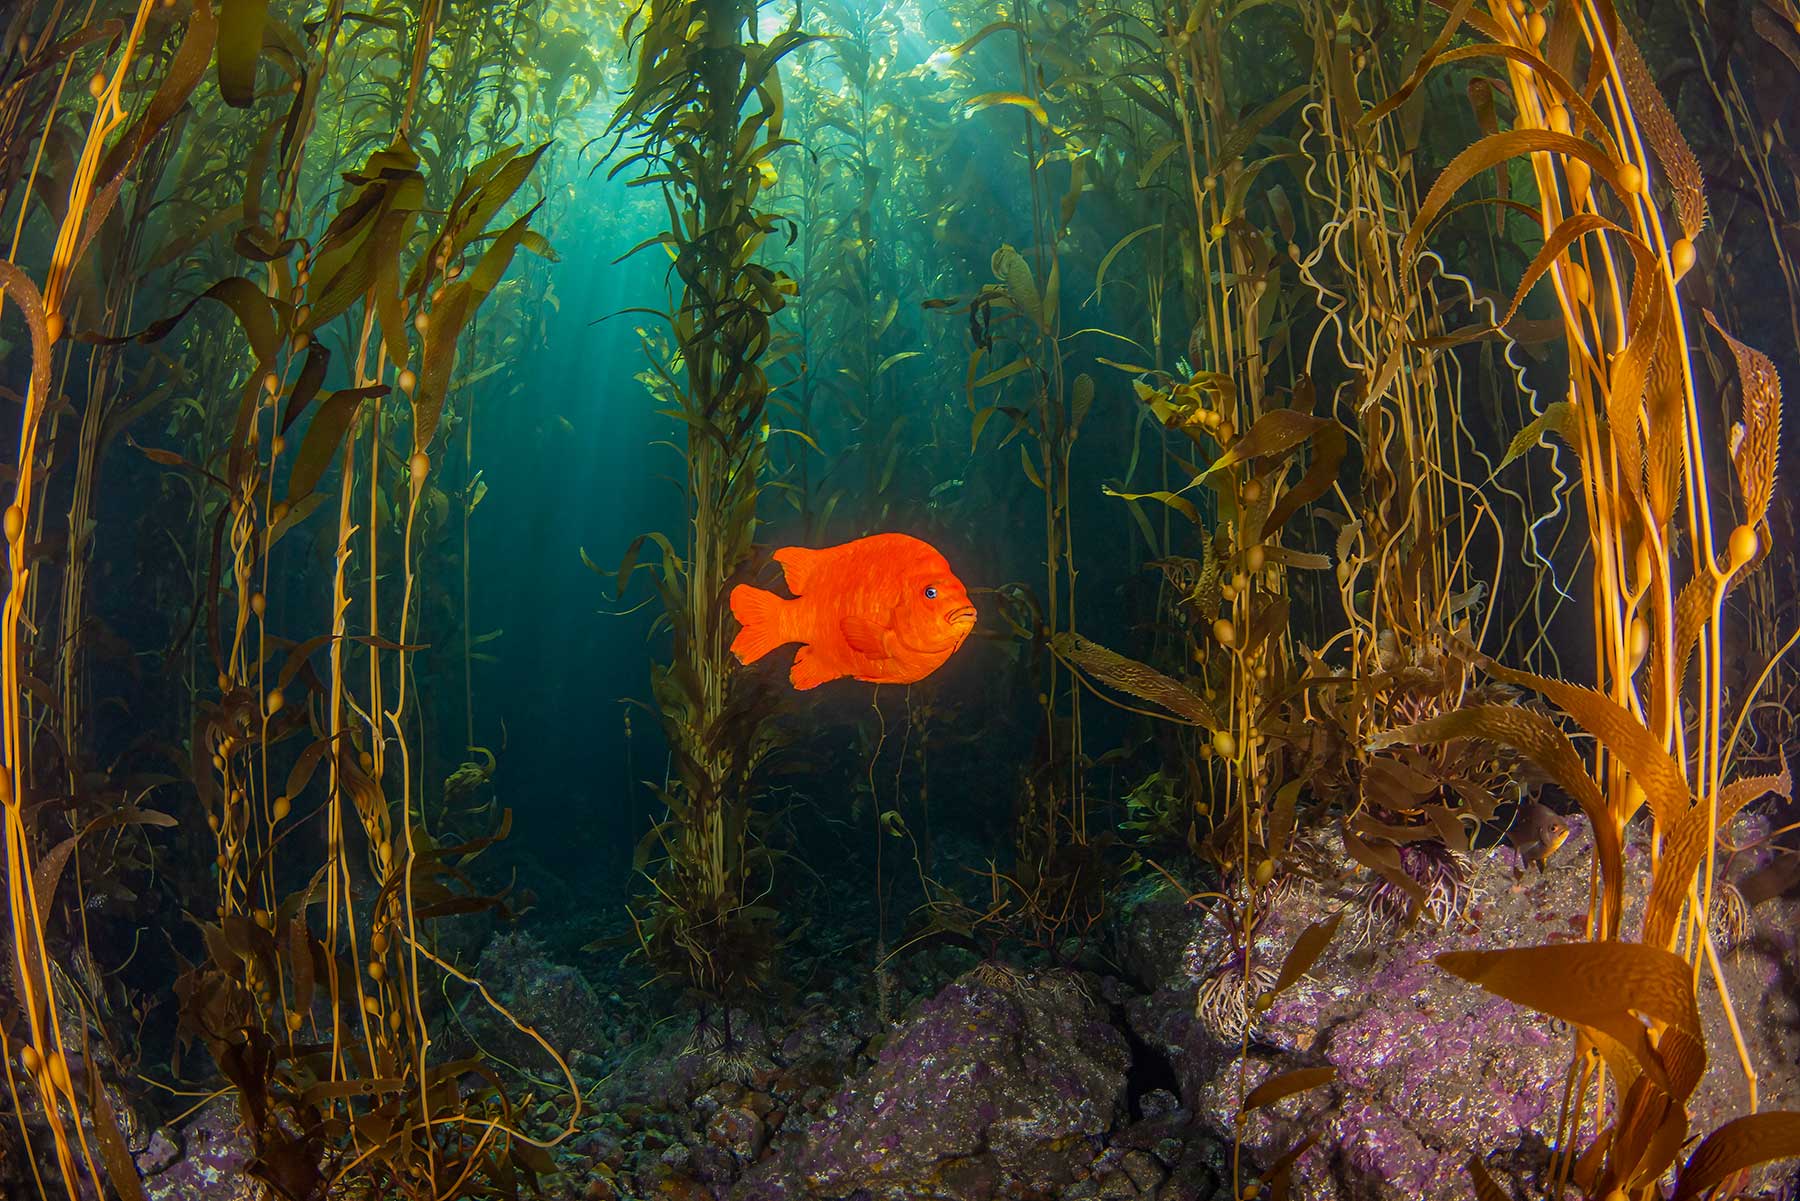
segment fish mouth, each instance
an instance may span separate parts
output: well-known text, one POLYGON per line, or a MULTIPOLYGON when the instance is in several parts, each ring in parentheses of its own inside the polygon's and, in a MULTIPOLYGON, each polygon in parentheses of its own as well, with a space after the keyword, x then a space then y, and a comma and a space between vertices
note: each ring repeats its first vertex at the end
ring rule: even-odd
POLYGON ((946 621, 953 627, 965 632, 973 628, 977 620, 977 610, 970 605, 954 611, 946 616, 946 621))

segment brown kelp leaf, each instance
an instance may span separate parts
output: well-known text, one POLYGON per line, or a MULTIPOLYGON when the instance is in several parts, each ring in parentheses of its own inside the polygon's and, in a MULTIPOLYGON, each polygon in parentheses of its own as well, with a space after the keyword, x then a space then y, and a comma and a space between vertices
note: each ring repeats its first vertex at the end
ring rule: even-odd
POLYGON ((992 22, 982 27, 977 33, 957 44, 939 49, 937 53, 950 62, 959 59, 987 38, 998 32, 1005 31, 1020 32, 1019 23, 1008 20, 992 22))
POLYGON ((1331 422, 1294 409, 1275 409, 1264 414, 1223 454, 1201 473, 1200 479, 1207 479, 1239 463, 1261 457, 1286 454, 1331 422))
POLYGON ((1366 127, 1374 124, 1402 105, 1423 84, 1441 56, 1453 41, 1473 5, 1473 0, 1455 0, 1449 6, 1446 21, 1436 36, 1423 52, 1408 77, 1390 96, 1364 112, 1357 121, 1359 125, 1366 127))
MULTIPOLYGON (((1522 66, 1548 87, 1556 99, 1568 109, 1574 133, 1594 136, 1607 154, 1617 156, 1617 146, 1606 123, 1602 122, 1586 97, 1570 81, 1568 72, 1553 65, 1550 59, 1522 46, 1508 42, 1479 42, 1444 52, 1437 62, 1442 66, 1483 58, 1499 58, 1522 66)), ((1559 27, 1573 24, 1558 21, 1559 27)), ((1478 112, 1478 120, 1484 120, 1478 112)))
POLYGON ((1738 888, 1746 903, 1752 909, 1763 903, 1788 893, 1800 885, 1800 858, 1786 856, 1775 860, 1766 866, 1750 873, 1738 882, 1738 888))
POLYGON ((1222 603, 1223 559, 1220 536, 1216 533, 1202 538, 1203 561, 1199 578, 1191 594, 1190 601, 1194 611, 1208 619, 1217 614, 1222 603))
POLYGON ((540 1176, 547 1176, 557 1171, 559 1167, 547 1149, 537 1144, 520 1138, 515 1138, 510 1142, 513 1157, 518 1166, 540 1176))
POLYGON ((1332 563, 1329 556, 1321 553, 1300 551, 1274 544, 1265 544, 1265 555, 1268 563, 1289 567, 1297 570, 1324 571, 1331 569, 1332 563))
POLYGON ((474 270, 465 278, 448 285, 433 310, 426 332, 422 366, 412 401, 415 453, 425 451, 436 431, 444 403, 458 339, 470 316, 495 288, 512 259, 528 223, 541 205, 540 201, 499 234, 484 251, 474 270))
MULTIPOLYGON (((1126 235, 1113 245, 1101 260, 1096 272, 1095 287, 1088 299, 1089 304, 1100 295, 1109 268, 1120 253, 1134 241, 1146 234, 1162 228, 1161 223, 1153 223, 1139 228, 1126 235)), ((1180 143, 1171 141, 1170 145, 1179 145, 1180 143)))
POLYGON ((1710 310, 1703 311, 1708 322, 1731 349, 1737 365, 1741 385, 1743 419, 1732 448, 1732 459, 1744 498, 1747 524, 1755 528, 1765 517, 1773 495, 1781 422, 1781 383, 1773 362, 1764 354, 1742 343, 1725 331, 1710 310))
POLYGON ((1020 253, 1009 244, 1003 244, 992 254, 991 267, 996 278, 1000 280, 1014 306, 1042 330, 1045 324, 1043 303, 1038 291, 1031 268, 1020 253))
POLYGON ((1332 1065, 1294 1069, 1262 1082, 1245 1097, 1240 1111, 1247 1113, 1276 1103, 1292 1095, 1318 1087, 1335 1079, 1337 1071, 1332 1065))
POLYGON ((1288 596, 1277 593, 1268 596, 1256 611, 1244 644, 1244 655, 1253 655, 1269 639, 1279 639, 1288 629, 1290 605, 1288 596))
POLYGON ((1478 1201, 1513 1201, 1492 1177, 1478 1153, 1472 1153, 1466 1165, 1478 1201))
POLYGON ((285 690, 312 655, 332 641, 335 636, 330 633, 315 636, 295 646, 291 649, 274 686, 277 690, 285 690))
POLYGON ((283 792, 291 801, 295 800, 310 781, 322 757, 332 745, 332 737, 318 739, 302 751, 291 768, 283 792))
POLYGON ((311 1013, 316 977, 316 964, 304 905, 293 916, 289 925, 286 948, 293 989, 293 1011, 305 1017, 311 1013))
POLYGON ((35 283, 27 274, 9 262, 0 260, 0 289, 18 310, 27 324, 31 345, 31 369, 28 391, 32 406, 25 412, 25 422, 28 427, 42 415, 49 396, 52 364, 51 344, 42 296, 35 283))
POLYGON ((75 257, 79 260, 110 214, 132 165, 152 139, 180 112, 198 84, 212 55, 218 24, 206 0, 197 0, 191 11, 186 32, 161 81, 137 120, 113 143, 94 175, 96 186, 75 257))
POLYGON ((1581 446, 1579 410, 1569 401, 1555 401, 1550 404, 1514 437, 1499 465, 1502 469, 1539 444, 1546 433, 1554 433, 1566 444, 1579 452, 1581 446))
POLYGON ((997 106, 1010 106, 1017 107, 1028 113, 1042 125, 1049 126, 1049 118, 1041 103, 1025 94, 1013 91, 994 91, 968 98, 962 102, 962 107, 970 114, 997 106))
POLYGON ((1580 159, 1589 165, 1595 173, 1619 189, 1618 172, 1622 165, 1593 143, 1574 136, 1541 129, 1512 129, 1481 139, 1456 156, 1439 175, 1420 207, 1414 222, 1402 244, 1401 260, 1408 263, 1412 260, 1424 235, 1461 187, 1485 170, 1519 156, 1532 153, 1547 153, 1580 159))
POLYGON ((377 219, 369 237, 366 253, 372 258, 373 270, 368 296, 376 311, 382 342, 389 360, 399 367, 405 366, 410 354, 403 301, 399 291, 399 257, 417 222, 418 214, 415 209, 395 207, 383 212, 377 219))
POLYGON ((1346 851, 1353 859, 1405 893, 1410 900, 1410 911, 1416 914, 1428 897, 1424 888, 1405 871, 1403 863, 1394 846, 1379 842, 1367 842, 1356 834, 1345 823, 1341 832, 1346 851))
POLYGON ((231 491, 231 485, 222 478, 192 462, 176 452, 161 448, 141 446, 128 432, 125 436, 126 444, 136 449, 152 462, 196 475, 219 487, 227 492, 231 491))
POLYGON ((1646 470, 1649 502, 1653 519, 1659 528, 1666 529, 1671 525, 1682 495, 1682 487, 1687 465, 1687 443, 1685 427, 1686 388, 1684 356, 1680 342, 1672 336, 1664 336, 1659 341, 1650 365, 1645 396, 1646 470))
POLYGON ((304 361, 284 407, 278 432, 285 433, 316 397, 329 367, 331 353, 319 339, 309 337, 304 361))
POLYGON ((365 400, 386 391, 382 386, 370 386, 358 389, 346 389, 331 393, 319 404, 310 421, 290 471, 287 498, 292 505, 311 493, 325 473, 365 400))
POLYGON ((268 12, 268 0, 222 0, 219 24, 217 68, 219 91, 227 104, 237 108, 249 107, 254 99, 254 85, 257 62, 263 45, 263 34, 268 12))
POLYGON ((1265 198, 1284 243, 1293 244, 1295 240, 1297 225, 1292 205, 1281 185, 1277 184, 1269 186, 1265 198))
POLYGON ((1653 733, 1634 715, 1607 696, 1589 688, 1488 663, 1488 673, 1503 682, 1541 692, 1623 762, 1634 781, 1643 789, 1647 803, 1665 829, 1672 828, 1690 808, 1693 800, 1684 773, 1653 733))
POLYGON ((1534 286, 1558 261, 1572 244, 1586 234, 1597 232, 1613 233, 1623 237, 1633 236, 1611 221, 1594 213, 1583 212, 1566 217, 1554 230, 1523 275, 1505 314, 1492 324, 1502 329, 1513 321, 1534 286))
POLYGON ((305 1104, 314 1105, 324 1100, 352 1097, 365 1097, 396 1093, 408 1087, 408 1081, 401 1077, 352 1078, 317 1082, 307 1087, 300 1096, 305 1104))
POLYGON ((326 1191, 326 1180, 320 1166, 324 1156, 323 1140, 315 1132, 292 1136, 271 1123, 258 1140, 258 1154, 244 1169, 246 1174, 269 1185, 273 1192, 285 1198, 307 1198, 319 1196, 326 1191))
POLYGON ((1664 827, 1665 838, 1644 915, 1642 941, 1653 946, 1669 946, 1674 936, 1677 920, 1694 876, 1714 830, 1724 831, 1744 806, 1771 792, 1791 800, 1792 778, 1784 755, 1781 773, 1737 780, 1721 790, 1716 807, 1716 825, 1707 805, 1695 805, 1672 827, 1664 827))
MULTIPOLYGON (((1469 81, 1466 90, 1471 109, 1481 133, 1491 135, 1499 133, 1500 123, 1495 103, 1495 86, 1486 75, 1475 75, 1469 81)), ((1507 166, 1504 162, 1495 166, 1495 195, 1501 203, 1494 215, 1496 234, 1503 234, 1507 210, 1505 204, 1509 197, 1510 183, 1507 166)))
MULTIPOLYGON (((1624 350, 1613 358, 1605 398, 1605 410, 1614 446, 1621 460, 1619 478, 1632 502, 1639 498, 1645 485, 1645 429, 1642 415, 1646 392, 1659 363, 1666 361, 1665 351, 1673 321, 1655 256, 1641 240, 1629 234, 1621 239, 1633 254, 1635 261, 1626 321, 1630 334, 1624 350)), ((1654 413, 1663 396, 1648 396, 1650 408, 1654 413)), ((1669 381, 1658 380, 1659 386, 1669 381)))
POLYGON ((1311 92, 1311 83, 1299 85, 1267 102, 1232 129, 1222 141, 1213 162, 1221 167, 1242 156, 1266 127, 1288 109, 1311 92))
POLYGON ((40 915, 47 914, 57 886, 69 860, 78 847, 78 836, 71 835, 65 838, 49 851, 38 859, 34 869, 34 890, 37 902, 37 910, 40 915))
POLYGON ((1796 71, 1800 71, 1800 39, 1796 39, 1790 24, 1779 16, 1771 4, 1762 3, 1752 6, 1752 24, 1757 33, 1791 63, 1796 71))
POLYGON ((1095 382, 1091 376, 1085 373, 1080 373, 1073 382, 1071 392, 1069 435, 1072 440, 1079 432, 1081 426, 1091 408, 1095 395, 1095 382))
POLYGON ((1052 650, 1060 658, 1110 687, 1155 704, 1172 714, 1210 730, 1220 729, 1220 720, 1205 700, 1182 684, 1146 665, 1118 654, 1075 633, 1061 632, 1051 639, 1052 650))
POLYGON ((1204 528, 1200 513, 1193 503, 1179 494, 1161 490, 1141 493, 1132 493, 1120 491, 1112 484, 1102 484, 1102 494, 1115 498, 1129 501, 1146 500, 1154 500, 1180 513, 1197 527, 1204 528))
MULTIPOLYGON (((1689 662, 1705 623, 1710 616, 1714 599, 1714 580, 1711 572, 1702 570, 1694 574, 1682 588, 1676 599, 1671 640, 1676 680, 1681 681, 1686 675, 1689 662)), ((1660 702, 1653 706, 1651 717, 1653 725, 1660 726, 1663 716, 1660 702)), ((1652 655, 1658 654, 1659 648, 1653 644, 1652 655)), ((1660 697, 1663 691, 1659 689, 1652 695, 1660 697)))
POLYGON ((1276 791, 1270 811, 1268 844, 1271 854, 1280 855, 1289 847, 1295 824, 1295 814, 1300 792, 1306 781, 1303 777, 1297 777, 1286 782, 1276 791))
POLYGON ((1686 1116, 1672 1101, 1669 1091, 1648 1075, 1638 1075, 1627 1085, 1619 1081, 1621 1099, 1613 1122, 1611 1145, 1605 1166, 1605 1178, 1617 1181, 1630 1181, 1642 1175, 1651 1178, 1659 1177, 1672 1165, 1674 1153, 1685 1133, 1686 1116))
MULTIPOLYGON (((1261 528, 1260 537, 1267 540, 1281 529, 1300 508, 1324 496, 1337 481, 1338 473, 1348 448, 1348 439, 1342 426, 1333 420, 1326 420, 1312 436, 1312 460, 1305 473, 1295 485, 1283 493, 1272 507, 1261 528)), ((1320 566, 1328 567, 1328 561, 1320 566)))
POLYGON ((93 1128, 107 1176, 118 1196, 118 1201, 147 1201, 140 1174, 129 1151, 95 1058, 89 1055, 86 1059, 88 1100, 93 1119, 93 1128))
POLYGON ((529 151, 510 156, 492 173, 492 177, 475 189, 468 210, 459 222, 459 247, 471 239, 485 232, 488 224, 525 183, 551 143, 547 141, 529 151))
POLYGON ((1578 802, 1592 829, 1610 912, 1615 912, 1622 893, 1622 848, 1607 803, 1566 735, 1548 717, 1532 710, 1502 705, 1466 705, 1423 723, 1377 736, 1369 744, 1370 751, 1396 744, 1410 745, 1445 742, 1457 738, 1483 738, 1515 749, 1550 776, 1551 780, 1578 802))
POLYGON ((190 300, 175 313, 154 322, 138 333, 114 336, 83 333, 80 340, 99 345, 116 345, 131 341, 147 344, 158 341, 167 335, 203 300, 214 300, 230 308, 239 322, 259 363, 271 363, 279 348, 274 312, 263 290, 242 276, 232 276, 221 280, 190 300))
POLYGON ((1269 1192, 1269 1201, 1287 1201, 1291 1194, 1293 1169, 1299 1157, 1307 1152, 1320 1138, 1321 1131, 1315 1127, 1296 1143, 1271 1162, 1262 1175, 1269 1192))
POLYGON ((1637 120, 1663 167, 1672 190, 1678 219, 1684 234, 1690 240, 1696 238, 1706 225, 1707 209, 1701 168, 1633 40, 1623 23, 1613 23, 1610 29, 1618 68, 1637 120))
POLYGON ((1773 1111, 1742 1116, 1727 1122, 1708 1135, 1689 1157, 1680 1174, 1674 1201, 1695 1201, 1739 1171, 1775 1160, 1800 1157, 1800 1114, 1792 1111, 1773 1111))
POLYGON ((1276 980, 1265 995, 1272 997, 1277 996, 1298 981, 1312 967, 1336 934, 1344 913, 1340 911, 1327 918, 1310 924, 1299 936, 1285 957, 1276 980))
MULTIPOLYGON (((367 294, 376 272, 376 257, 369 245, 382 214, 395 211, 418 211, 425 203, 424 177, 419 173, 419 158, 402 139, 372 154, 361 169, 344 173, 345 179, 357 185, 346 197, 321 238, 312 271, 316 285, 309 293, 311 311, 303 327, 308 331, 320 328, 367 294)), ((417 291, 423 284, 410 282, 408 291, 417 291)), ((418 276, 424 267, 418 266, 413 275, 418 276)), ((431 261, 433 256, 425 255, 421 262, 431 261)))
POLYGON ((1615 941, 1542 945, 1489 951, 1456 951, 1438 955, 1434 960, 1441 968, 1498 996, 1547 1015, 1604 1033, 1628 1049, 1644 1071, 1666 1089, 1670 1087, 1659 1058, 1649 1045, 1639 1013, 1699 1039, 1699 1018, 1692 985, 1692 967, 1681 957, 1660 948, 1615 941))

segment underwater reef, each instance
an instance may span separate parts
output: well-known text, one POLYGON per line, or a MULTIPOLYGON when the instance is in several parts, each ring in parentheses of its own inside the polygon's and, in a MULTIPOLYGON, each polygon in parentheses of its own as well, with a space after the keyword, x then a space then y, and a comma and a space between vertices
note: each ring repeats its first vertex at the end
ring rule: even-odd
POLYGON ((1800 11, 1792 0, 38 0, 34 0, 0 5, 0 825, 6 893, 0 996, 0 1201, 1793 1201, 1800 1196, 1800 561, 1788 409, 1800 354, 1800 11))

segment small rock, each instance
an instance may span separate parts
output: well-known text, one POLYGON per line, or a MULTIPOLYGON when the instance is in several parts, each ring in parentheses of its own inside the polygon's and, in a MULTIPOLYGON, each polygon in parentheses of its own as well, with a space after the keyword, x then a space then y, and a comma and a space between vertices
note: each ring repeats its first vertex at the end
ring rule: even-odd
POLYGON ((1122 1169, 1139 1191, 1147 1193, 1160 1186, 1166 1175, 1164 1170, 1153 1157, 1142 1151, 1127 1151, 1121 1162, 1122 1169))
POLYGON ((141 1175, 146 1177, 153 1176, 167 1169, 179 1156, 181 1151, 172 1131, 166 1127, 158 1127, 151 1134, 148 1145, 134 1154, 134 1161, 141 1175))
POLYGON ((748 1107, 729 1106, 718 1109, 709 1120, 706 1127, 707 1138, 716 1146, 728 1151, 740 1166, 748 1165, 758 1157, 766 1140, 766 1133, 762 1119, 748 1107))

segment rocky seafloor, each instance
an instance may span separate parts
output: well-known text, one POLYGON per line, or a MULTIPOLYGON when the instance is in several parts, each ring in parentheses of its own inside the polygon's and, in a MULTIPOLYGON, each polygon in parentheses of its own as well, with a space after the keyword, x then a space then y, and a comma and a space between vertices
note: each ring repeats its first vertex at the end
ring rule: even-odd
MULTIPOLYGON (((777 1007, 697 1016, 583 956, 562 963, 527 933, 499 932, 486 943, 479 972, 518 1021, 565 1051, 586 1095, 576 1131, 552 1151, 558 1171, 540 1183, 555 1201, 673 1198, 695 1201, 1079 1201, 1096 1198, 1214 1201, 1253 1184, 1294 1149, 1289 1194, 1302 1200, 1430 1201, 1473 1196, 1464 1165, 1476 1153, 1514 1195, 1524 1195, 1549 1155, 1571 1043, 1567 1030, 1449 977, 1430 962, 1439 951, 1578 939, 1589 893, 1585 870, 1527 870, 1504 845, 1475 856, 1468 911, 1452 926, 1345 928, 1304 979, 1285 991, 1251 1028, 1248 1054, 1195 1015, 1198 983, 1218 966, 1224 931, 1170 881, 1148 874, 1115 889, 1102 928, 1056 964, 1004 965, 946 946, 895 958, 882 974, 842 956, 833 976, 777 1007), (1294 1067, 1333 1067, 1333 1080, 1236 1120, 1244 1089, 1294 1067)), ((1800 899, 1763 903, 1723 965, 1765 1108, 1800 1107, 1800 899)), ((131 1136, 149 1201, 235 1201, 260 1195, 239 1171, 247 1154, 232 1100, 224 1096, 175 1126, 135 1123, 131 1136)), ((515 1072, 547 1122, 567 1116, 551 1064, 534 1042, 477 1001, 446 1015, 441 1045, 450 1054, 480 1049, 515 1072)), ((1294 878, 1259 933, 1259 956, 1276 964, 1301 930, 1341 908, 1360 913, 1353 882, 1294 878)), ((1695 1133, 1743 1110, 1747 1088, 1709 980, 1701 997, 1712 1067, 1690 1108, 1695 1133)), ((1752 1195, 1789 1201, 1800 1189, 1792 1164, 1756 1179, 1752 1195)), ((1558 856, 1563 867, 1587 859, 1580 833, 1558 856)))

